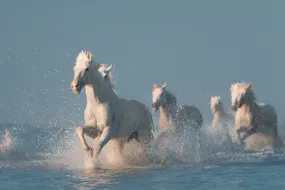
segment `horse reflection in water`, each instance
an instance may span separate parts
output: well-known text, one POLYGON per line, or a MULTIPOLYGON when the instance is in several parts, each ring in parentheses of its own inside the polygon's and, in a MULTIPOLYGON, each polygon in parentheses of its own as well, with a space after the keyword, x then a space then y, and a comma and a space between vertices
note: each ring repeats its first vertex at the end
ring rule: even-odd
POLYGON ((131 176, 136 174, 139 172, 134 169, 114 170, 108 170, 100 169, 95 171, 93 170, 88 170, 83 173, 84 174, 77 175, 73 175, 73 178, 77 180, 78 181, 77 183, 78 189, 82 189, 87 190, 85 189, 90 189, 90 190, 95 188, 98 189, 106 187, 106 183, 110 187, 117 187, 117 181, 113 179, 119 178, 122 176, 131 176))

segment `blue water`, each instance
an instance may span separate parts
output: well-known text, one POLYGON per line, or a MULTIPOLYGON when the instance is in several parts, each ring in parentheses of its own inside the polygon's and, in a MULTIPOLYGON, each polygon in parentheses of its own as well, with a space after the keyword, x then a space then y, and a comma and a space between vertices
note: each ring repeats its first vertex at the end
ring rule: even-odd
POLYGON ((115 189, 201 189, 267 189, 271 188, 276 189, 283 189, 285 184, 284 180, 285 174, 284 166, 285 162, 273 162, 269 163, 250 164, 218 166, 210 168, 201 168, 197 169, 189 168, 176 168, 154 169, 147 169, 109 170, 99 170, 87 173, 83 171, 65 170, 35 169, 11 169, 9 168, 1 170, 0 178, 1 182, 1 189, 40 189, 44 188, 63 189, 100 189, 98 188, 115 189))
MULTIPOLYGON (((155 150, 158 155, 162 153, 166 154, 167 159, 162 163, 157 163, 129 165, 128 167, 114 168, 106 166, 102 167, 88 168, 84 168, 84 152, 82 151, 72 128, 63 130, 59 130, 58 126, 49 127, 25 125, 4 124, 0 126, 1 133, 5 127, 11 130, 11 134, 15 143, 12 150, 0 153, 0 189, 114 189, 226 189, 283 189, 285 186, 285 155, 282 150, 278 152, 247 153, 240 151, 230 152, 226 152, 207 150, 203 152, 201 147, 198 153, 192 149, 184 149, 178 150, 178 147, 186 146, 189 148, 187 143, 176 142, 176 145, 172 144, 172 148, 161 149, 157 148, 155 150), (77 164, 81 164, 80 168, 77 164)), ((166 141, 158 145, 161 147, 166 144, 166 141)))

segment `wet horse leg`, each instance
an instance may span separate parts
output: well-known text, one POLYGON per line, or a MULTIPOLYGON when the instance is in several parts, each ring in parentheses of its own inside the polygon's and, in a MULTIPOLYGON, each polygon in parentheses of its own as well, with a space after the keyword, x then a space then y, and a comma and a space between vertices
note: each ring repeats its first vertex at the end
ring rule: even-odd
POLYGON ((104 128, 100 138, 99 140, 99 144, 96 148, 95 146, 95 155, 97 156, 101 151, 104 146, 108 143, 112 136, 112 131, 110 126, 108 126, 104 128))
POLYGON ((84 137, 84 133, 85 134, 93 139, 94 139, 101 134, 100 133, 95 127, 86 126, 82 126, 84 127, 77 127, 76 131, 78 136, 79 136, 80 140, 84 150, 86 151, 90 151, 92 155, 93 153, 93 149, 87 145, 86 141, 84 137))
POLYGON ((247 133, 252 129, 254 128, 252 127, 241 126, 241 127, 236 130, 237 137, 239 141, 239 143, 242 143, 250 134, 247 133), (246 136, 245 134, 242 138, 241 136, 241 132, 246 132, 246 136))
POLYGON ((245 136, 244 134, 241 140, 242 141, 243 141, 248 137, 253 134, 257 132, 257 127, 251 127, 250 129, 246 128, 245 133, 246 131, 245 136))

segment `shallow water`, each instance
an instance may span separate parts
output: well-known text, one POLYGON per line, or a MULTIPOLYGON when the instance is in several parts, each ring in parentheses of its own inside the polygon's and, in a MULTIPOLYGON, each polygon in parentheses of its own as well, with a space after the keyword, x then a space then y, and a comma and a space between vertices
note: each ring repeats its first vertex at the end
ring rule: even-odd
MULTIPOLYGON (((5 124, 0 126, 1 133, 6 128, 10 129, 13 142, 10 149, 1 151, 0 158, 0 189, 102 189, 195 189, 282 189, 285 185, 284 179, 285 175, 285 156, 283 149, 277 152, 269 151, 257 153, 246 153, 237 149, 233 151, 225 151, 217 150, 217 146, 214 146, 214 141, 211 141, 208 136, 200 136, 201 145, 194 144, 198 136, 186 134, 183 136, 168 136, 161 140, 154 143, 151 150, 148 154, 148 158, 154 158, 151 163, 140 162, 132 163, 126 163, 117 155, 115 145, 109 144, 98 159, 99 165, 93 163, 82 150, 73 129, 68 129, 60 130, 56 127, 45 127, 26 125, 12 125, 5 124)), ((125 147, 125 153, 131 155, 135 155, 136 145, 131 143, 125 147)))
POLYGON ((221 166, 196 168, 189 168, 185 167, 181 168, 147 169, 98 170, 89 172, 84 171, 72 170, 30 169, 13 169, 7 168, 1 170, 0 178, 1 182, 0 189, 38 189, 42 188, 63 189, 97 189, 101 188, 110 189, 191 189, 266 189, 270 188, 277 189, 283 189, 285 182, 284 180, 285 174, 284 168, 285 162, 276 162, 252 164, 234 164, 221 166))

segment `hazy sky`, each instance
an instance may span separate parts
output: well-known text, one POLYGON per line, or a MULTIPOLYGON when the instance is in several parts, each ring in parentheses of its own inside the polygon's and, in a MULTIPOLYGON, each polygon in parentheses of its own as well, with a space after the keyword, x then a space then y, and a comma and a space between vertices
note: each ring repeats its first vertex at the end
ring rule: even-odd
POLYGON ((136 1, 132 0, 108 1, 78 1, 66 0, 56 1, 30 0, 24 1, 2 0, 0 5, 0 90, 0 121, 35 122, 39 120, 48 121, 60 114, 66 119, 71 119, 78 123, 82 122, 85 103, 85 93, 77 97, 70 91, 70 83, 73 77, 73 66, 76 56, 82 49, 92 51, 96 61, 110 64, 115 62, 115 70, 118 77, 117 91, 120 97, 131 98, 141 101, 151 107, 151 90, 154 83, 162 84, 164 80, 168 82, 168 87, 177 97, 179 103, 196 105, 201 111, 207 124, 212 118, 209 105, 209 98, 214 95, 220 95, 224 103, 230 107, 230 84, 239 81, 252 82, 259 101, 273 104, 278 112, 280 122, 285 120, 284 116, 285 106, 284 74, 285 66, 285 14, 284 10, 285 2, 280 0, 268 1, 261 0, 241 1, 217 0, 213 1, 167 0, 152 0, 136 1))

